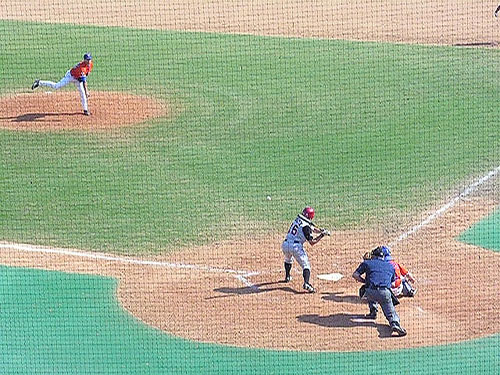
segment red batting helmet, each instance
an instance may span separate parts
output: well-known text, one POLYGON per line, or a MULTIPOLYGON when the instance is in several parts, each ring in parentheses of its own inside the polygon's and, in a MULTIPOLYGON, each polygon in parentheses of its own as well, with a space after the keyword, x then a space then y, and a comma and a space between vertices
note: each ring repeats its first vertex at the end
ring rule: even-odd
POLYGON ((307 207, 306 206, 302 212, 303 216, 307 217, 310 221, 311 220, 314 218, 315 212, 313 208, 308 206, 307 207))

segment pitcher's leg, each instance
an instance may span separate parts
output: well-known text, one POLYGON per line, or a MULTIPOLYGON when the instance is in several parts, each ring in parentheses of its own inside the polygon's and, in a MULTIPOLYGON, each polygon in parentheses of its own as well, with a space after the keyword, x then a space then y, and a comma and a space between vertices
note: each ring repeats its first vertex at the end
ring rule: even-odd
POLYGON ((68 71, 64 77, 58 82, 57 83, 50 81, 45 81, 41 80, 38 82, 39 86, 45 86, 57 90, 65 86, 71 82, 72 78, 70 72, 68 71))
POLYGON ((53 89, 57 89, 57 83, 50 81, 45 81, 42 80, 38 81, 38 86, 42 86, 49 87, 53 89))
POLYGON ((83 82, 78 82, 78 80, 75 84, 80 94, 81 104, 83 108, 84 114, 88 114, 89 113, 88 108, 88 103, 86 94, 83 86, 83 82))

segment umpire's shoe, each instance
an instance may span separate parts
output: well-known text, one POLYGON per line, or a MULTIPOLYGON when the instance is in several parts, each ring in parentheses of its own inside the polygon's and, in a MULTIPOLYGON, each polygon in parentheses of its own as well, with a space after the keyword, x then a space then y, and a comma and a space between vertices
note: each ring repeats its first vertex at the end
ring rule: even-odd
POLYGON ((303 289, 309 292, 310 293, 315 293, 315 289, 314 288, 311 284, 307 283, 304 283, 303 285, 303 289))
POLYGON ((371 319, 375 320, 377 317, 377 311, 375 310, 370 310, 370 313, 364 316, 367 319, 371 319))
POLYGON ((31 90, 33 90, 40 86, 40 79, 36 79, 38 80, 35 80, 31 88, 33 89, 31 90))
POLYGON ((392 332, 397 333, 398 336, 403 337, 401 336, 406 336, 407 334, 406 330, 400 326, 400 324, 396 322, 392 322, 391 325, 392 332))

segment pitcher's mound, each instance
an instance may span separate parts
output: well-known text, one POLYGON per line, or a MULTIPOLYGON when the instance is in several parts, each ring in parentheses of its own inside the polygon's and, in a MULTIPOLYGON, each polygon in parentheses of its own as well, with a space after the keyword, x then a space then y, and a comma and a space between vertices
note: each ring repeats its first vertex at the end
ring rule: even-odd
POLYGON ((151 98, 118 92, 104 92, 92 91, 89 101, 90 116, 84 116, 78 91, 43 92, 39 91, 31 94, 19 94, 0 98, 0 128, 25 131, 106 130, 142 123, 149 119, 168 115, 168 110, 165 104, 151 98))

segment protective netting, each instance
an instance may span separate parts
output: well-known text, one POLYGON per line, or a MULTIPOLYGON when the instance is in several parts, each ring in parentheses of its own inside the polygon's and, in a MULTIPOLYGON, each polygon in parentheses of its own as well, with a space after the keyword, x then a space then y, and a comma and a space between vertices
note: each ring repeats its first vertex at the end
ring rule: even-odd
POLYGON ((498 269, 500 265, 500 162, 499 57, 500 28, 495 1, 379 0, 362 3, 343 0, 321 1, 143 1, 135 0, 71 2, 64 0, 3 0, 0 5, 0 374, 382 374, 397 372, 413 374, 499 374, 500 368, 498 269), (402 293, 394 313, 388 287, 392 280, 395 294, 402 293), (360 299, 360 277, 369 279, 360 299))

